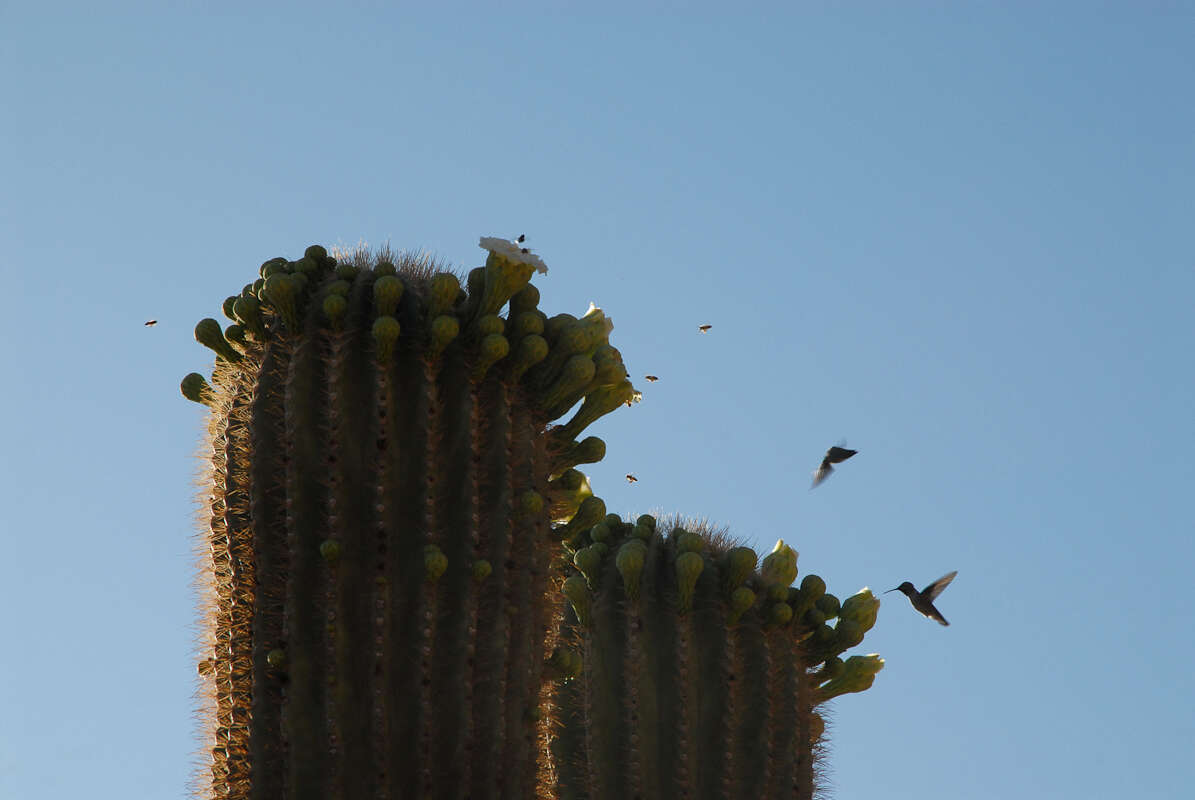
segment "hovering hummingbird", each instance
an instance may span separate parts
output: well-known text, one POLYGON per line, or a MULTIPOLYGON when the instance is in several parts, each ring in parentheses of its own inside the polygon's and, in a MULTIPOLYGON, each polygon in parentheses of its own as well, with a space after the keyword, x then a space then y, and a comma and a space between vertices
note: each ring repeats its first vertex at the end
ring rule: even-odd
POLYGON ((521 234, 516 239, 517 243, 522 244, 525 240, 525 234, 521 234))
POLYGON ((702 333, 706 333, 713 326, 709 324, 704 324, 699 326, 698 330, 702 333))
POLYGON ((833 446, 826 453, 819 467, 815 472, 811 488, 815 488, 827 478, 833 471, 832 464, 840 463, 854 456, 858 451, 838 446, 833 446))
POLYGON ((911 582, 905 581, 899 586, 886 592, 899 591, 907 596, 915 610, 927 617, 935 620, 944 626, 950 625, 947 621, 935 607, 933 601, 951 582, 957 574, 957 571, 952 571, 924 588, 920 593, 911 582))

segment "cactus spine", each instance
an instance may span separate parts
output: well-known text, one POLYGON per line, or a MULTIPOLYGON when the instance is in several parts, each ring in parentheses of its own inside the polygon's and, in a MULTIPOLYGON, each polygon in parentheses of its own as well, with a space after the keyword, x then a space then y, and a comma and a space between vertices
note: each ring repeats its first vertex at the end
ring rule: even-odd
POLYGON ((606 510, 574 466, 600 460, 606 448, 597 438, 573 441, 590 422, 635 396, 617 351, 608 345, 609 321, 597 308, 581 318, 546 319, 529 279, 542 262, 507 241, 482 239, 488 262, 468 275, 467 289, 425 259, 355 256, 339 263, 315 245, 298 260, 272 259, 261 266, 260 278, 223 304, 234 324, 223 332, 215 319, 200 322, 195 337, 217 353, 212 380, 193 373, 182 381, 183 396, 209 406, 210 463, 205 536, 210 594, 207 651, 199 665, 213 734, 207 796, 224 798, 523 797, 534 792, 540 738, 548 725, 538 712, 545 661, 550 667, 560 610, 550 565, 560 546, 554 539, 589 528, 606 510), (548 433, 547 424, 584 398, 574 419, 548 433))
POLYGON ((727 548, 719 539, 685 530, 679 523, 666 524, 656 533, 654 519, 642 516, 633 526, 612 515, 575 541, 575 563, 581 574, 565 581, 569 607, 560 644, 580 651, 584 668, 577 679, 560 681, 554 699, 561 723, 552 746, 557 766, 555 795, 563 798, 812 798, 814 790, 814 753, 824 727, 815 707, 836 695, 866 689, 884 662, 877 656, 853 656, 844 662, 837 656, 858 643, 875 622, 879 601, 866 589, 840 605, 817 576, 808 576, 799 588, 789 586, 797 576, 797 554, 781 542, 756 571, 756 554, 747 547, 727 548), (832 628, 826 620, 840 617, 832 628))

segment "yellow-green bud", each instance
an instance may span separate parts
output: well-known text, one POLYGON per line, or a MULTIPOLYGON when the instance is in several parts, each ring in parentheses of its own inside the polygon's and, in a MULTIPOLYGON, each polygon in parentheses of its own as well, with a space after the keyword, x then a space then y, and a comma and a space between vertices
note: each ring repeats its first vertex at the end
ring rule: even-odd
POLYGON ((397 272, 397 269, 393 263, 388 261, 380 261, 374 268, 375 275, 381 277, 388 277, 395 276, 397 272))
POLYGON ((640 539, 629 539, 619 549, 616 558, 616 566, 622 577, 625 591, 630 599, 634 600, 639 596, 640 579, 644 565, 647 551, 646 545, 640 539))
POLYGON ((214 400, 214 393, 206 380, 200 373, 190 373, 182 379, 180 386, 183 395, 186 399, 212 407, 214 400))
POLYGON ((394 315, 405 288, 401 280, 394 274, 378 277, 373 286, 373 291, 375 311, 379 317, 394 315))
POLYGON ((573 607, 580 625, 589 628, 591 621, 591 599, 585 578, 578 576, 573 576, 565 580, 563 587, 563 593, 573 607))
POLYGON ((519 380, 526 371, 533 366, 543 361, 549 351, 548 342, 541 336, 532 334, 526 336, 519 340, 514 356, 510 363, 510 378, 514 381, 519 380))
POLYGON ((870 630, 876 623, 880 601, 867 587, 843 601, 839 614, 840 619, 846 619, 859 625, 864 632, 870 630))
POLYGON ((473 380, 478 381, 482 379, 491 366, 509 354, 509 342, 502 334, 491 334, 485 336, 482 340, 478 351, 476 363, 472 372, 473 380))
POLYGON ((473 579, 481 581, 490 576, 492 572, 492 566, 488 560, 476 560, 473 564, 472 571, 473 579))
POLYGON ((681 531, 676 536, 676 549, 678 553, 683 553, 687 552, 700 553, 704 550, 705 542, 699 534, 686 531, 681 531))
POLYGON ((322 310, 325 316, 335 327, 339 327, 342 323, 348 304, 346 298, 339 294, 329 294, 324 299, 322 305, 322 310))
POLYGON ((436 582, 447 568, 448 564, 447 558, 439 548, 434 545, 425 545, 425 579, 430 582, 436 582))
POLYGON ((267 664, 272 668, 279 669, 285 666, 286 662, 286 655, 284 651, 280 649, 273 649, 267 655, 267 664))
POLYGON ((205 318, 196 325, 194 334, 197 341, 212 350, 220 357, 229 362, 238 362, 242 357, 225 339, 219 322, 211 318, 205 318))
POLYGON ((399 323, 394 317, 386 316, 380 316, 375 321, 372 327, 373 338, 375 342, 377 359, 382 364, 389 362, 394 352, 394 346, 400 336, 401 328, 399 323))
POLYGON ((744 587, 739 587, 732 592, 730 596, 729 603, 728 623, 733 624, 737 622, 745 612, 753 606, 757 597, 754 592, 748 588, 744 587))
POLYGON ((789 586, 797 576, 797 552, 785 544, 782 540, 778 540, 774 550, 764 558, 761 568, 761 576, 765 584, 779 584, 785 587, 789 586))
POLYGON ((511 297, 509 302, 510 316, 512 319, 524 312, 534 311, 540 300, 540 294, 537 288, 533 284, 528 284, 511 297))
POLYGON ((785 603, 779 602, 770 606, 768 610, 768 622, 774 625, 783 625, 791 621, 793 614, 792 608, 785 603))
POLYGON ((748 547, 736 547, 731 549, 723 556, 722 561, 726 586, 732 589, 742 586, 753 573, 757 565, 758 557, 755 551, 748 547))
POLYGON ((820 687, 815 693, 815 703, 819 704, 842 694, 865 691, 873 685, 876 674, 884 667, 884 661, 877 653, 864 656, 852 656, 846 660, 841 673, 820 687))
POLYGON ((686 552, 679 555, 676 559, 675 565, 678 585, 679 603, 679 609, 682 614, 688 612, 691 608, 693 594, 699 577, 704 567, 704 560, 700 554, 693 552, 686 552))
POLYGON ((543 511, 545 503, 543 496, 533 490, 527 490, 520 495, 518 501, 518 510, 521 516, 532 516, 540 514, 543 511))
POLYGON ((830 593, 826 593, 817 599, 813 606, 824 615, 826 619, 832 619, 838 615, 840 607, 840 602, 836 596, 830 593))
POLYGON ((575 535, 588 529, 602 520, 606 512, 605 502, 600 498, 592 495, 583 499, 580 503, 577 510, 569 522, 557 531, 562 539, 575 535))
POLYGON ((572 562, 585 577, 590 588, 595 589, 597 588, 602 558, 602 553, 591 546, 577 551, 572 562))
POLYGON ((331 564, 336 562, 339 558, 341 550, 340 543, 334 539, 328 539, 321 543, 319 550, 321 555, 325 561, 331 564))
POLYGON ((453 275, 449 273, 439 273, 431 279, 428 291, 428 317, 434 319, 451 309, 460 290, 459 280, 453 275))
POLYGON ((447 315, 436 316, 431 326, 431 336, 430 351, 433 358, 439 356, 443 351, 458 335, 460 330, 459 323, 455 317, 447 315))

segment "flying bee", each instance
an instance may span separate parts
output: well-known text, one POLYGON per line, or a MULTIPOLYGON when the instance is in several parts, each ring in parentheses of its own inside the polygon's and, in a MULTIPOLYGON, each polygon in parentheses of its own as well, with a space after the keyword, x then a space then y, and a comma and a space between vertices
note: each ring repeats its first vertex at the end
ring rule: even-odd
POLYGON ((699 326, 698 330, 702 333, 708 332, 713 325, 708 324, 704 324, 699 326))
POLYGON ((152 319, 145 322, 144 325, 148 327, 154 326, 158 323, 156 319, 152 319))
POLYGON ((629 473, 625 476, 628 483, 634 483, 638 481, 637 477, 629 473))
POLYGON ((525 237, 526 238, 524 234, 520 234, 517 238, 516 241, 517 243, 521 244, 525 241, 525 237))
POLYGON ((645 378, 648 382, 653 382, 653 383, 659 380, 658 376, 652 375, 646 375, 645 378))

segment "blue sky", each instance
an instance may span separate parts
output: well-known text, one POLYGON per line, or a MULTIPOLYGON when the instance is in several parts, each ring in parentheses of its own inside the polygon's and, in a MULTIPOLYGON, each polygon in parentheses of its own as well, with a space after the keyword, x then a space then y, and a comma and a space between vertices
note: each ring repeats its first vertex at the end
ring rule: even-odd
POLYGON ((603 306, 632 375, 657 374, 640 404, 598 422, 609 456, 589 474, 612 510, 679 512, 721 523, 763 551, 782 536, 839 596, 960 572, 938 603, 951 628, 923 619, 892 593, 861 650, 888 659, 872 690, 835 701, 830 768, 837 798, 1185 797, 1195 779, 1195 641, 1189 600, 1192 557, 1192 359, 1195 7, 1188 3, 781 4, 749 10, 604 4, 601 15, 541 4, 329 8, 226 4, 207 9, 12 3, 0 7, 0 269, 12 295, 0 327, 7 349, 0 487, 5 578, 0 584, 6 644, 0 666, 0 797, 183 798, 192 760, 194 699, 193 480, 203 410, 178 396, 178 379, 211 366, 191 330, 274 255, 298 256, 309 243, 427 249, 462 269, 481 264, 478 236, 526 234, 552 270, 538 281, 548 313, 603 306), (861 452, 814 493, 806 487, 822 452, 842 437, 861 452))

